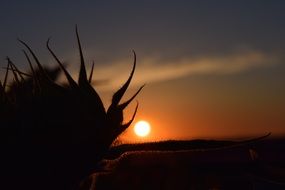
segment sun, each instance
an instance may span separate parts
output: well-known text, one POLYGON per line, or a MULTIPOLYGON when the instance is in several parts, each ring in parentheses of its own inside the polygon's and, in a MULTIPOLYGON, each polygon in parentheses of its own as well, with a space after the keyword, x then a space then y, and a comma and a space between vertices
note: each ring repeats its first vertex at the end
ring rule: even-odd
POLYGON ((142 121, 139 121, 135 124, 134 129, 135 134, 140 137, 145 137, 149 135, 151 128, 150 124, 146 121, 140 120, 142 121))

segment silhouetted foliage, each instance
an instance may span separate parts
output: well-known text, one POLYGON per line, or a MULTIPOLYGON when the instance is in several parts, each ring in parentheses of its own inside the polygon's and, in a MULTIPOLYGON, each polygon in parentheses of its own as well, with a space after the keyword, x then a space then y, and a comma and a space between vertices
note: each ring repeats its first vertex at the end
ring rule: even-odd
POLYGON ((107 152, 111 144, 122 132, 128 128, 134 119, 137 111, 138 105, 136 106, 133 116, 129 122, 123 124, 123 111, 141 90, 143 86, 127 101, 121 104, 119 104, 130 83, 134 74, 136 63, 136 55, 134 51, 134 61, 131 73, 127 81, 113 96, 111 104, 106 111, 101 100, 97 92, 91 85, 93 70, 93 66, 89 78, 87 76, 83 54, 77 29, 76 27, 76 35, 79 49, 80 61, 80 69, 78 83, 72 77, 50 47, 48 40, 46 45, 49 51, 59 66, 53 70, 43 67, 39 60, 31 48, 24 41, 18 40, 28 51, 23 50, 29 64, 31 72, 25 73, 19 70, 11 60, 7 57, 8 62, 4 79, 0 84, 0 144, 1 148, 0 169, 0 189, 78 189, 81 180, 89 176, 96 167, 97 162, 101 160, 107 152), (62 71, 67 79, 69 85, 58 85, 55 81, 62 71), (12 74, 13 78, 12 82, 8 84, 8 75, 12 74), (33 66, 30 56, 32 57, 37 66, 33 66))

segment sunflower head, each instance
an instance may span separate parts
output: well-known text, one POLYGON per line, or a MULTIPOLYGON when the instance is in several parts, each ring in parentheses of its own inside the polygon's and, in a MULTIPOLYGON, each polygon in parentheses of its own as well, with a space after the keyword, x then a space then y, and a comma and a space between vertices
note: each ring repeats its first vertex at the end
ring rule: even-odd
POLYGON ((134 61, 132 70, 128 79, 118 91, 113 96, 111 104, 105 111, 101 98, 91 84, 93 71, 93 65, 90 76, 87 78, 85 63, 77 28, 76 29, 76 35, 78 44, 80 60, 80 65, 79 78, 77 83, 72 77, 63 64, 50 47, 48 39, 46 46, 58 65, 55 69, 48 69, 43 66, 31 48, 24 41, 18 40, 25 47, 27 51, 23 50, 30 67, 30 72, 26 73, 19 70, 11 60, 7 57, 7 64, 6 73, 3 82, 0 81, 0 142, 6 156, 1 161, 1 165, 6 162, 11 164, 7 167, 3 164, 3 173, 20 169, 26 172, 40 181, 39 178, 48 178, 51 185, 53 180, 55 184, 62 180, 66 183, 73 180, 77 181, 81 178, 90 174, 95 167, 97 162, 102 159, 112 143, 122 132, 130 126, 137 112, 138 104, 130 121, 126 123, 123 122, 123 111, 133 100, 143 87, 139 88, 137 92, 127 101, 123 103, 120 102, 128 87, 133 77, 136 65, 136 55, 134 51, 134 61), (68 83, 67 85, 60 85, 55 82, 60 73, 64 74, 68 83), (8 83, 8 74, 13 76, 12 82, 8 83))

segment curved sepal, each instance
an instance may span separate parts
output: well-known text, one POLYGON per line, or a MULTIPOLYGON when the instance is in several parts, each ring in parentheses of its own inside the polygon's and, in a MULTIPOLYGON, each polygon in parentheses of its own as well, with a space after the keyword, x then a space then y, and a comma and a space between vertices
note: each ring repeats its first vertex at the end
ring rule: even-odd
POLYGON ((49 44, 50 38, 49 38, 46 43, 46 46, 49 51, 52 55, 59 65, 61 69, 64 73, 68 81, 71 88, 77 88, 78 86, 77 84, 73 79, 65 68, 63 64, 61 62, 57 57, 50 47, 49 44))
POLYGON ((113 95, 112 102, 110 107, 114 107, 118 105, 120 101, 127 89, 132 79, 136 66, 136 55, 135 51, 133 51, 134 57, 134 61, 132 70, 128 79, 122 87, 113 95))
POLYGON ((85 64, 83 55, 82 50, 82 49, 79 36, 78 31, 78 29, 76 25, 76 34, 78 45, 80 56, 80 70, 78 82, 79 86, 83 85, 87 83, 88 83, 87 77, 85 64))
POLYGON ((137 91, 130 99, 123 103, 118 106, 119 108, 119 109, 123 110, 124 109, 130 104, 128 103, 132 103, 131 102, 139 93, 143 88, 145 85, 144 85, 140 87, 137 91))

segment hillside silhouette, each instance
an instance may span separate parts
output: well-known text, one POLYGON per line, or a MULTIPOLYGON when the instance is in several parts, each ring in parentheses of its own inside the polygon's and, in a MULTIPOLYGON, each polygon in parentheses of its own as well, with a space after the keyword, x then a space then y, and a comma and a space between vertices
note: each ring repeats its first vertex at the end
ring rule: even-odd
POLYGON ((277 189, 279 190, 284 189, 285 185, 284 181, 285 177, 285 165, 284 161, 285 157, 285 138, 267 138, 269 134, 264 136, 243 141, 227 141, 205 140, 175 141, 166 141, 151 143, 129 144, 116 146, 111 148, 110 152, 102 162, 101 167, 93 176, 93 189, 99 190, 102 189, 149 189, 153 190, 158 189, 277 189))

